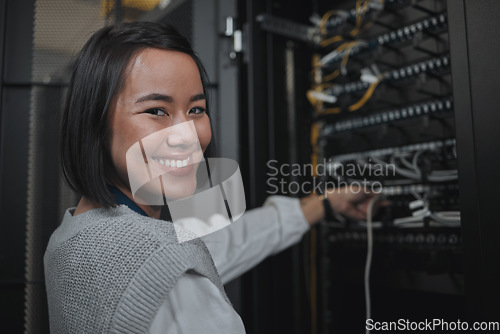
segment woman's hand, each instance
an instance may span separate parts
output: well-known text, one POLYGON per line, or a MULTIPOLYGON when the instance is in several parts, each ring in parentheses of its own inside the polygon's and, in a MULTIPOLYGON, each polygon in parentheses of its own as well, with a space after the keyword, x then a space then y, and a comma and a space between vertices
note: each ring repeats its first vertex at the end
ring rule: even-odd
MULTIPOLYGON (((359 220, 366 219, 368 206, 371 199, 378 195, 363 188, 358 186, 348 186, 337 189, 329 189, 327 192, 327 197, 334 212, 340 214, 344 215, 349 218, 359 220)), ((305 217, 309 224, 313 225, 320 220, 324 218, 324 209, 322 201, 326 195, 311 194, 301 200, 301 207, 305 217)), ((387 205, 387 202, 379 202, 377 206, 383 205, 387 205)))
POLYGON ((333 190, 327 191, 327 196, 334 212, 344 215, 352 219, 356 219, 361 220, 366 219, 368 206, 370 200, 378 194, 369 191, 358 186, 349 186, 333 190))

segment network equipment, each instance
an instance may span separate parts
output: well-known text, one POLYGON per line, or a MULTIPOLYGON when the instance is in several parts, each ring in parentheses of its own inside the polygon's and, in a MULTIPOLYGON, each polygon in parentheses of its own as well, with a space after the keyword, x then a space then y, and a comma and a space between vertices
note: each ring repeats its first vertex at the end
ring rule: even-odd
POLYGON ((365 310, 364 317, 408 315, 431 317, 431 307, 424 308, 410 295, 432 293, 433 303, 448 308, 438 315, 460 315, 461 310, 452 304, 463 297, 461 227, 454 114, 454 102, 451 84, 451 61, 448 43, 448 20, 445 0, 360 0, 353 1, 320 2, 325 11, 311 16, 310 24, 296 23, 284 17, 263 14, 257 18, 264 30, 308 43, 312 55, 310 63, 301 65, 310 69, 310 87, 305 93, 311 109, 312 163, 326 162, 328 174, 320 176, 324 182, 335 182, 339 185, 354 184, 377 188, 383 208, 369 213, 369 221, 353 221, 339 215, 336 221, 322 223, 311 239, 311 251, 315 256, 311 284, 316 292, 316 298, 312 298, 312 318, 320 323, 314 330, 319 333, 353 332, 353 321, 361 324, 356 332, 363 329, 364 321, 353 315, 365 310), (406 304, 400 301, 405 294, 409 298, 406 304), (442 292, 454 297, 443 298, 442 292))

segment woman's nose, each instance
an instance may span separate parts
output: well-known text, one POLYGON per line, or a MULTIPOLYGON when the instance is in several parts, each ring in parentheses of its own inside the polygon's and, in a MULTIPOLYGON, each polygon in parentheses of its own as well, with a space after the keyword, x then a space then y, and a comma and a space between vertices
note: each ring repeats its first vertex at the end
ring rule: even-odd
POLYGON ((188 121, 185 121, 172 125, 168 128, 168 134, 166 139, 168 145, 172 147, 181 146, 185 146, 185 147, 193 145, 198 142, 198 138, 194 124, 192 120, 188 121))

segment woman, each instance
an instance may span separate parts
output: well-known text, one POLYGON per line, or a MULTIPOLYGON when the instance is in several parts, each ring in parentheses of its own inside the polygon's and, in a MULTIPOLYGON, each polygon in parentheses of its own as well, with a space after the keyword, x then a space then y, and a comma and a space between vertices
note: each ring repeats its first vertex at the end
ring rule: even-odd
MULTIPOLYGON (((143 22, 106 27, 95 33, 82 49, 75 64, 68 92, 62 127, 61 157, 64 174, 70 186, 83 196, 77 206, 67 210, 62 223, 52 236, 44 258, 51 330, 55 333, 245 333, 242 321, 231 305, 224 291, 223 284, 251 268, 267 256, 276 253, 298 241, 311 225, 323 217, 324 208, 321 196, 311 195, 301 200, 277 196, 269 197, 264 207, 246 212, 235 224, 207 236, 180 243, 172 223, 160 219, 161 205, 138 199, 132 189, 131 163, 126 157, 136 144, 150 175, 156 171, 162 176, 160 183, 146 186, 147 193, 157 193, 166 198, 183 198, 193 193, 196 187, 192 176, 196 175, 202 152, 206 155, 211 148, 211 130, 206 89, 207 78, 202 65, 187 41, 170 26, 143 22), (149 155, 147 139, 158 133, 162 134, 149 155), (183 124, 192 131, 183 131, 183 124)), ((328 200, 335 211, 359 219, 364 218, 369 195, 337 192, 329 194, 328 200)))

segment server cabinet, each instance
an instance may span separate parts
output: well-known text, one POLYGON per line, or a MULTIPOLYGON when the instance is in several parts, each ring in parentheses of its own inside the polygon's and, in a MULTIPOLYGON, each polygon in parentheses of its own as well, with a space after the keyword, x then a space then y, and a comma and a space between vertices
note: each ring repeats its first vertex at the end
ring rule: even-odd
MULTIPOLYGON (((248 75, 242 83, 242 94, 248 97, 248 109, 242 112, 247 121, 242 126, 243 140, 249 153, 247 174, 250 205, 257 206, 276 189, 270 185, 268 163, 324 165, 327 172, 307 175, 284 175, 286 185, 320 182, 336 186, 364 180, 382 185, 381 194, 392 204, 378 212, 368 233, 366 223, 347 220, 323 221, 296 247, 263 264, 248 278, 254 305, 247 315, 252 320, 250 332, 274 332, 285 326, 286 332, 303 333, 361 332, 365 330, 367 313, 375 321, 442 319, 448 321, 483 319, 493 321, 498 317, 498 265, 495 260, 498 232, 494 212, 498 143, 495 129, 498 70, 495 60, 499 42, 494 36, 499 4, 494 1, 318 1, 305 3, 285 1, 247 1, 242 15, 247 19, 248 49, 246 71, 248 75), (368 235, 373 235, 373 255, 369 277, 371 310, 367 311, 366 278, 368 235), (376 175, 375 166, 387 168, 376 175), (285 322, 290 315, 295 319, 293 323, 285 322)), ((301 197, 308 191, 293 192, 287 187, 279 189, 282 194, 301 197)))

